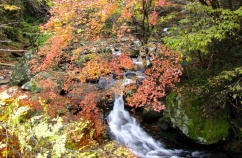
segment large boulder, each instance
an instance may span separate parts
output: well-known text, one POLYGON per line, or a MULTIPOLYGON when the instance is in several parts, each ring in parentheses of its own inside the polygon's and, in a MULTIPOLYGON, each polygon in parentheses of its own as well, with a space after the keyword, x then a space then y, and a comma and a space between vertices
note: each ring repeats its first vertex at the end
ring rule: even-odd
POLYGON ((202 109, 206 103, 207 105, 206 99, 202 96, 195 93, 195 92, 191 93, 188 88, 183 88, 180 93, 175 92, 171 92, 167 97, 167 103, 166 109, 164 112, 164 118, 170 123, 172 127, 176 128, 189 138, 200 144, 204 144, 207 145, 216 143, 222 140, 226 140, 228 138, 229 134, 230 125, 227 120, 227 115, 225 111, 221 110, 214 110, 211 114, 217 117, 205 116, 204 112, 202 109))
POLYGON ((21 86, 22 85, 30 80, 32 76, 31 74, 29 62, 34 56, 32 51, 28 51, 30 52, 25 53, 21 59, 17 62, 15 66, 10 79, 12 84, 15 85, 21 86))
POLYGON ((65 74, 61 72, 49 72, 44 71, 40 72, 33 77, 32 76, 31 80, 22 85, 21 88, 24 90, 28 90, 34 93, 38 93, 44 91, 53 91, 59 93, 60 93, 63 87, 65 80, 65 74))

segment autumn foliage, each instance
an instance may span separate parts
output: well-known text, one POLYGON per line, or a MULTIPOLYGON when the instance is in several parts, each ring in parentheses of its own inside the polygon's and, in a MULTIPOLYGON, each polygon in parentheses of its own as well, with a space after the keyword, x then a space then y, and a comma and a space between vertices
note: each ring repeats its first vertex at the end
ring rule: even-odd
POLYGON ((126 55, 122 55, 118 56, 97 56, 95 59, 88 62, 87 62, 81 70, 81 72, 80 79, 84 82, 88 79, 98 79, 98 77, 104 77, 111 74, 115 74, 117 78, 121 78, 123 72, 127 69, 131 69, 134 65, 133 66, 133 61, 126 55))
POLYGON ((157 25, 159 21, 159 16, 157 10, 161 7, 171 5, 165 0, 131 0, 119 1, 97 0, 53 0, 53 6, 50 11, 51 15, 49 20, 42 28, 43 33, 52 34, 52 37, 48 39, 44 47, 40 48, 38 55, 42 58, 38 60, 41 64, 36 65, 36 61, 33 61, 32 71, 38 72, 47 68, 53 68, 58 61, 61 60, 61 54, 66 53, 62 51, 70 45, 79 41, 87 41, 90 43, 97 41, 104 38, 112 37, 135 36, 142 41, 143 44, 147 44, 147 39, 151 31, 151 26, 157 25), (130 34, 133 31, 135 35, 130 34), (131 25, 137 25, 135 27, 131 25))
POLYGON ((130 106, 135 107, 135 108, 145 106, 145 108, 149 109, 152 107, 154 110, 159 111, 165 109, 165 105, 162 101, 161 99, 166 96, 166 92, 171 88, 175 86, 175 82, 176 83, 180 81, 179 77, 182 75, 182 66, 180 65, 181 57, 180 59, 180 54, 168 48, 169 47, 162 46, 160 49, 160 54, 158 55, 153 56, 152 64, 151 68, 149 68, 145 71, 146 77, 142 82, 142 85, 138 88, 136 93, 131 97, 127 98, 127 100, 130 106))
MULTIPOLYGON (((102 109, 98 108, 101 102, 108 102, 113 99, 113 93, 123 93, 122 82, 118 82, 125 77, 124 74, 127 70, 134 71, 138 69, 131 58, 131 42, 140 41, 143 45, 138 48, 146 48, 153 28, 159 25, 159 20, 160 14, 156 11, 170 4, 164 0, 125 0, 121 1, 109 0, 52 0, 52 5, 49 20, 41 26, 42 35, 48 37, 43 45, 39 45, 30 63, 32 79, 32 94, 28 92, 22 92, 19 88, 12 97, 16 99, 22 94, 26 94, 26 98, 17 101, 15 106, 25 107, 28 112, 27 118, 29 117, 42 115, 47 118, 36 120, 42 122, 36 124, 36 128, 42 123, 48 130, 53 131, 54 125, 63 125, 65 130, 60 130, 53 134, 59 136, 54 139, 64 136, 59 131, 66 133, 66 146, 71 147, 80 151, 92 147, 96 147, 104 135, 105 123, 102 117, 102 109), (100 89, 97 85, 101 78, 106 82, 112 80, 116 84, 110 84, 111 86, 100 89), (112 49, 115 44, 120 46, 118 55, 112 49), (60 122, 49 121, 58 117, 60 122), (122 41, 123 37, 127 39, 126 43, 122 41), (101 44, 104 49, 100 48, 101 44)), ((160 48, 156 48, 158 53, 154 53, 145 52, 145 56, 152 58, 150 66, 144 65, 145 73, 145 78, 141 84, 127 85, 127 87, 135 88, 135 93, 126 98, 127 104, 132 107, 136 108, 140 107, 151 108, 157 111, 163 110, 165 106, 162 100, 168 90, 173 87, 176 82, 180 82, 178 77, 182 75, 179 54, 164 46, 160 48)), ((16 150, 19 150, 21 144, 11 138, 9 142, 16 150)), ((2 135, 0 140, 6 140, 6 135, 2 135)), ((11 134, 13 138, 20 136, 16 134, 11 134)), ((37 146, 30 150, 38 150, 37 146)), ((137 56, 141 56, 139 49, 137 56)), ((6 131, 2 130, 2 132, 9 133, 6 131)), ((26 125, 29 119, 26 119, 26 125)))
MULTIPOLYGON (((75 79, 83 83, 94 81, 98 81, 100 77, 105 77, 113 74, 117 79, 122 78, 122 75, 125 70, 134 68, 133 63, 129 56, 123 54, 119 56, 112 55, 110 51, 103 53, 91 51, 91 47, 102 39, 118 37, 120 39, 125 36, 133 39, 138 38, 142 43, 145 48, 152 28, 159 24, 159 19, 160 15, 157 11, 166 6, 172 4, 164 0, 131 0, 119 1, 97 0, 89 0, 85 1, 81 0, 53 0, 54 7, 50 10, 51 16, 49 20, 42 28, 43 32, 52 34, 44 46, 39 49, 38 56, 38 64, 36 64, 36 59, 32 60, 32 70, 34 73, 48 69, 52 70, 57 68, 60 61, 69 61, 68 66, 66 69, 70 71, 67 76, 65 85, 72 84, 75 79), (88 56, 88 60, 86 60, 80 65, 75 64, 79 62, 81 56, 88 56), (88 43, 89 49, 86 44, 78 44, 82 41, 88 43), (141 30, 133 35, 135 30, 141 30), (136 25, 134 28, 132 25, 136 25)), ((165 96, 168 89, 174 86, 174 83, 178 82, 181 75, 182 68, 179 64, 179 54, 163 46, 160 51, 160 55, 152 55, 145 52, 145 56, 152 56, 152 67, 145 71, 146 77, 137 91, 137 93, 128 99, 129 106, 136 107, 151 105, 157 111, 164 109, 164 105, 160 99, 165 96)), ((97 98, 97 94, 89 92, 82 94, 86 97, 76 106, 89 113, 94 112, 97 103, 94 98, 97 98)), ((64 88, 66 92, 71 90, 68 88, 64 88)))

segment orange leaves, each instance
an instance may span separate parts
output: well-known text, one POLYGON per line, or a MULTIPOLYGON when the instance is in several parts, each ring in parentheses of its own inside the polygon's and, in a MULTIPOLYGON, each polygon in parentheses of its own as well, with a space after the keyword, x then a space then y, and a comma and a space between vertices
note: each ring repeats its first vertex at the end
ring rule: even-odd
POLYGON ((134 65, 133 66, 133 61, 126 55, 123 54, 117 57, 112 57, 112 58, 109 64, 111 72, 115 73, 117 76, 118 79, 122 74, 125 69, 131 69, 134 65))
POLYGON ((103 24, 107 19, 108 17, 116 11, 117 7, 118 6, 114 3, 111 3, 106 0, 99 0, 95 5, 95 7, 99 10, 96 14, 96 16, 99 16, 100 18, 100 20, 103 24))
POLYGON ((109 68, 105 66, 109 65, 108 64, 107 61, 101 59, 101 57, 97 56, 95 59, 90 61, 86 63, 84 67, 83 67, 81 71, 81 75, 80 77, 81 81, 85 82, 88 79, 99 79, 97 78, 103 75, 109 74, 110 72, 109 68))
POLYGON ((55 32, 55 36, 54 34, 51 38, 50 37, 44 46, 42 47, 38 53, 39 56, 43 58, 41 63, 39 64, 41 65, 34 65, 37 63, 32 63, 32 71, 34 72, 38 72, 43 70, 49 67, 53 67, 58 61, 63 49, 68 45, 72 38, 72 29, 70 28, 65 28, 65 27, 62 29, 60 29, 55 32))
POLYGON ((162 6, 160 7, 170 4, 165 0, 158 0, 157 6, 162 6))
POLYGON ((133 62, 127 55, 123 55, 123 54, 119 56, 118 57, 117 61, 116 61, 121 68, 127 69, 131 69, 134 65, 133 66, 133 62))
POLYGON ((156 11, 154 11, 149 15, 149 19, 148 20, 150 24, 155 25, 157 24, 157 20, 158 14, 156 11))
POLYGON ((133 14, 129 9, 128 7, 124 7, 126 8, 122 11, 121 16, 122 19, 130 19, 133 14))
POLYGON ((163 46, 160 49, 161 52, 159 56, 155 56, 153 61, 152 62, 152 67, 150 68, 145 71, 146 77, 143 81, 141 86, 140 86, 135 94, 131 97, 127 99, 128 102, 130 106, 135 107, 148 106, 152 106, 154 110, 159 111, 164 109, 165 108, 164 103, 161 102, 161 98, 162 98, 167 95, 166 94, 167 89, 174 87, 175 83, 179 82, 179 78, 182 74, 182 67, 179 62, 180 60, 180 56, 177 52, 173 51, 168 48, 163 46))
POLYGON ((129 69, 133 67, 134 66, 132 61, 128 56, 124 55, 121 55, 117 57, 115 56, 98 56, 93 60, 90 61, 85 64, 81 71, 81 74, 80 79, 84 82, 88 79, 94 80, 99 78, 100 77, 108 75, 113 73, 119 77, 121 76, 124 69, 129 69))

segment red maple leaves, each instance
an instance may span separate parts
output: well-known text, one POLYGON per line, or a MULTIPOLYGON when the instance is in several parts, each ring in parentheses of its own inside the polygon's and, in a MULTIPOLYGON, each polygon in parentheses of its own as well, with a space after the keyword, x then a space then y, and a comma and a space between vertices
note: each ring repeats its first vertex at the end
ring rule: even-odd
POLYGON ((155 56, 153 61, 152 62, 152 67, 148 69, 145 71, 146 77, 143 81, 141 86, 140 86, 135 94, 131 97, 127 98, 127 100, 130 106, 135 107, 135 108, 145 106, 145 108, 150 108, 150 105, 154 110, 159 111, 165 109, 165 105, 164 104, 161 100, 165 95, 166 97, 166 91, 170 88, 174 87, 176 83, 180 81, 179 78, 182 74, 182 67, 179 62, 180 60, 180 54, 167 48, 167 47, 163 46, 160 51, 161 51, 161 54, 155 56))
POLYGON ((157 24, 157 20, 158 14, 156 11, 154 11, 149 15, 149 19, 148 20, 150 24, 155 25, 157 24))

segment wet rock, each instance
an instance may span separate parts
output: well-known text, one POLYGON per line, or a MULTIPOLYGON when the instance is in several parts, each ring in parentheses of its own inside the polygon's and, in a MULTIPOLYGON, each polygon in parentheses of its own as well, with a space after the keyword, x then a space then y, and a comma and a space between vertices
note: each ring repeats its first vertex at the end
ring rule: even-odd
POLYGON ((114 84, 115 80, 114 81, 113 77, 108 78, 100 77, 100 78, 97 85, 98 89, 103 90, 109 88, 114 84))
MULTIPOLYGON (((164 118, 175 128, 179 129, 184 135, 198 143, 207 145, 216 143, 228 139, 230 126, 227 120, 227 115, 224 111, 220 111, 216 118, 209 118, 204 117, 202 112, 202 108, 201 108, 204 103, 204 98, 194 93, 191 93, 188 89, 184 88, 181 93, 172 92, 167 96, 166 109, 164 112, 164 118)), ((217 111, 214 111, 215 115, 217 111)))
POLYGON ((17 62, 15 66, 10 79, 12 84, 14 85, 18 85, 20 86, 27 82, 31 79, 32 75, 30 71, 30 67, 29 62, 34 56, 32 51, 28 51, 30 52, 25 53, 23 57, 17 62))
POLYGON ((128 71, 123 74, 123 78, 127 78, 131 79, 137 76, 137 72, 135 71, 128 71))
POLYGON ((164 118, 160 118, 158 121, 158 125, 161 129, 163 131, 168 131, 170 129, 170 125, 168 123, 164 118))
POLYGON ((162 116, 162 112, 158 112, 153 110, 145 110, 144 108, 143 113, 143 115, 142 116, 145 121, 155 121, 159 120, 162 116))
POLYGON ((123 73, 123 78, 131 79, 135 81, 133 82, 136 83, 141 84, 144 78, 145 78, 145 74, 143 72, 139 71, 127 71, 123 73))
POLYGON ((99 89, 105 89, 105 87, 106 87, 108 83, 107 79, 103 78, 100 78, 97 86, 99 89))

